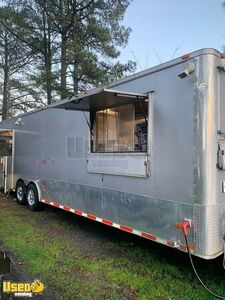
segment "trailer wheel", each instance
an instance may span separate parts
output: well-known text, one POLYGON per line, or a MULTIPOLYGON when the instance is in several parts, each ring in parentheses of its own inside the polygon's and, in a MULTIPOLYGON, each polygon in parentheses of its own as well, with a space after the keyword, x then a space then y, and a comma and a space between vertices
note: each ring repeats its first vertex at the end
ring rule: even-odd
POLYGON ((16 199, 17 203, 21 205, 25 205, 26 203, 26 187, 23 181, 21 180, 19 180, 16 185, 16 199))
POLYGON ((41 203, 39 201, 39 197, 37 188, 34 183, 30 183, 27 188, 26 200, 28 208, 34 211, 39 210, 41 207, 41 203))

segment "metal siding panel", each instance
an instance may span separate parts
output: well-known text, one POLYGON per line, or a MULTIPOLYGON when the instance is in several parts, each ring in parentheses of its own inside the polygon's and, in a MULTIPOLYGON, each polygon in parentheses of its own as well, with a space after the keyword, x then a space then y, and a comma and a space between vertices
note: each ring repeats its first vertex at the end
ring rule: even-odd
MULTIPOLYGON (((187 63, 185 61, 183 64, 176 66, 170 68, 146 77, 138 78, 134 81, 126 84, 117 86, 117 89, 146 92, 151 90, 155 91, 153 98, 153 135, 152 156, 150 159, 150 170, 151 176, 147 188, 149 192, 144 188, 140 193, 146 193, 160 199, 165 199, 188 203, 193 203, 193 123, 194 82, 191 76, 184 80, 177 78, 177 76, 187 63)), ((115 178, 113 188, 120 183, 115 178)), ((110 187, 108 181, 106 186, 106 177, 104 186, 110 187)))
POLYGON ((117 89, 126 91, 143 93, 154 90, 153 103, 153 142, 150 160, 150 168, 151 176, 147 178, 133 178, 125 176, 93 174, 87 173, 87 152, 85 148, 88 143, 89 129, 82 113, 72 112, 56 109, 48 109, 22 117, 22 124, 19 128, 11 121, 2 126, 6 128, 15 127, 21 131, 16 133, 16 150, 15 171, 17 176, 27 177, 39 180, 43 195, 51 200, 118 223, 151 233, 162 238, 179 241, 183 239, 182 234, 174 228, 174 224, 181 221, 186 217, 194 220, 194 234, 193 241, 196 246, 195 254, 211 257, 222 250, 221 238, 224 231, 224 206, 218 206, 217 188, 216 153, 217 142, 216 129, 216 109, 215 96, 217 84, 212 69, 215 65, 215 55, 207 56, 195 58, 197 65, 197 77, 191 76, 183 80, 178 79, 177 74, 185 67, 186 61, 157 73, 134 79, 127 82, 116 85, 117 89), (68 155, 68 137, 79 139, 79 146, 73 155, 68 155), (204 238, 205 246, 201 244, 204 238))
MULTIPOLYGON (((163 239, 175 241, 182 240, 183 244, 184 242, 182 235, 175 227, 174 225, 178 220, 182 220, 183 217, 192 217, 192 205, 187 205, 182 203, 172 202, 142 196, 134 194, 105 189, 100 189, 95 187, 59 181, 47 180, 42 180, 38 183, 42 191, 42 199, 55 202, 67 207, 85 212, 85 213, 94 215, 100 218, 111 220, 118 224, 124 224, 134 229, 150 233, 163 239)), ((190 241, 193 239, 190 236, 190 241)))

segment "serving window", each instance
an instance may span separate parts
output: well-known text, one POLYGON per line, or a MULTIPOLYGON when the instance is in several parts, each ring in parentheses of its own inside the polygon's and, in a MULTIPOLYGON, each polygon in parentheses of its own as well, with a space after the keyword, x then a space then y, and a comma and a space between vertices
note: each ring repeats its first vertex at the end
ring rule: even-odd
POLYGON ((147 152, 148 144, 148 101, 139 101, 131 104, 127 104, 111 108, 93 112, 91 113, 92 135, 92 143, 91 148, 93 153, 122 152, 147 152))

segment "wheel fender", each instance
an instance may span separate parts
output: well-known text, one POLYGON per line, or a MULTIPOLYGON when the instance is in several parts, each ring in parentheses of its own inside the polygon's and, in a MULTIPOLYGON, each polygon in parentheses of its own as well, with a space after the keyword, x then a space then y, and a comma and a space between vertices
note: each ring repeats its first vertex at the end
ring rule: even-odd
POLYGON ((39 181, 38 180, 34 180, 34 181, 29 182, 32 183, 36 186, 38 193, 38 199, 40 203, 41 200, 41 189, 39 183, 39 181))

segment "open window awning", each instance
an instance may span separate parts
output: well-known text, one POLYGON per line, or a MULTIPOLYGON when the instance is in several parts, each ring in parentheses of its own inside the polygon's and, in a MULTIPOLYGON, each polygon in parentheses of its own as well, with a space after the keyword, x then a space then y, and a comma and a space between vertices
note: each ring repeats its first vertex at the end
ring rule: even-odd
POLYGON ((149 98, 147 94, 135 93, 126 92, 117 90, 106 89, 102 89, 95 92, 88 94, 83 94, 77 97, 73 97, 68 100, 62 101, 54 105, 54 108, 64 109, 68 110, 95 111, 103 110, 104 109, 127 104, 140 101, 145 101, 149 98))

